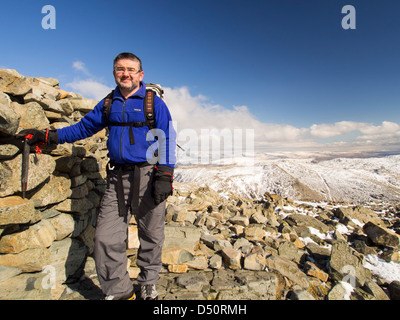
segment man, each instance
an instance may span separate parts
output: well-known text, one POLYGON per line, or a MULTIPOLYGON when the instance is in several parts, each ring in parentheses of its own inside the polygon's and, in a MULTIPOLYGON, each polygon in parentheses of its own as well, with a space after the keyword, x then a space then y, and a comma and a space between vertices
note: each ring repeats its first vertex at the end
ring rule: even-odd
POLYGON ((159 97, 155 96, 154 103, 155 131, 151 129, 150 135, 143 110, 146 86, 142 80, 144 76, 141 60, 132 53, 121 53, 114 60, 113 73, 117 86, 114 91, 108 117, 104 111, 105 98, 99 102, 94 109, 76 124, 61 129, 41 131, 32 129, 24 130, 18 134, 22 136, 33 134, 29 144, 43 143, 47 144, 73 142, 89 137, 107 126, 109 127, 109 135, 107 143, 110 161, 107 172, 108 186, 101 203, 96 227, 94 255, 99 282, 107 299, 135 299, 135 293, 127 271, 126 245, 128 224, 133 213, 137 222, 140 245, 137 258, 137 264, 141 270, 137 279, 140 290, 140 299, 151 300, 158 298, 156 284, 161 266, 161 253, 164 237, 165 201, 172 192, 172 183, 175 160, 176 135, 171 123, 171 115, 166 105, 159 97))

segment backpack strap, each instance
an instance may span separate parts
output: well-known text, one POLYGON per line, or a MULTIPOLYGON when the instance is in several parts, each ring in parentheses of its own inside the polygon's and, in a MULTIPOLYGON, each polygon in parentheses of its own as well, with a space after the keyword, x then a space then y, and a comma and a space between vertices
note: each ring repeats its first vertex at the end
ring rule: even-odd
POLYGON ((149 128, 149 130, 155 128, 154 108, 154 105, 155 93, 153 90, 149 89, 146 92, 144 100, 144 111, 146 122, 146 124, 149 128))
POLYGON ((105 117, 107 123, 109 123, 109 116, 111 108, 114 91, 113 89, 105 98, 105 100, 103 104, 103 113, 105 117))
POLYGON ((165 102, 164 97, 164 91, 162 87, 158 84, 154 83, 147 83, 146 86, 146 92, 144 102, 144 108, 145 116, 147 124, 145 124, 149 127, 150 131, 151 129, 155 128, 155 121, 154 110, 155 96, 157 96, 165 102))

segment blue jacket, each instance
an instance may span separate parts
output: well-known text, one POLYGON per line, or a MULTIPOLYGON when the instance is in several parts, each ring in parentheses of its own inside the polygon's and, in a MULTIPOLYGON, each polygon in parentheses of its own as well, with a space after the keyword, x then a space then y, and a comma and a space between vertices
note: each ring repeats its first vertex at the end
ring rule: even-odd
MULTIPOLYGON (((109 134, 107 145, 110 160, 116 163, 124 164, 146 162, 154 163, 158 160, 159 165, 166 165, 174 168, 176 161, 175 151, 176 147, 176 133, 173 127, 170 113, 164 101, 155 95, 154 111, 155 119, 155 128, 150 133, 148 126, 136 127, 132 128, 135 141, 133 145, 130 144, 129 133, 129 127, 123 126, 109 126, 109 134), (159 159, 155 159, 153 155, 155 150, 158 150, 159 159)), ((79 140, 84 139, 93 135, 107 126, 107 122, 103 110, 104 99, 97 104, 93 110, 86 115, 76 124, 58 130, 58 143, 72 143, 79 140)), ((111 110, 109 117, 109 122, 140 122, 145 121, 143 105, 146 87, 142 81, 140 89, 134 94, 125 100, 117 87, 114 92, 111 110)))

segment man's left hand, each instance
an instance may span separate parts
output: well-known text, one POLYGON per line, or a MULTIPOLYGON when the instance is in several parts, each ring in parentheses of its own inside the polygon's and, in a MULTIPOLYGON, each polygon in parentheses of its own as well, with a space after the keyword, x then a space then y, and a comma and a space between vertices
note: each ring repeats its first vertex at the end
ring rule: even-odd
POLYGON ((173 185, 172 187, 174 169, 170 167, 166 166, 155 166, 155 173, 152 192, 153 192, 153 197, 156 205, 161 203, 168 198, 168 196, 172 195, 173 185))

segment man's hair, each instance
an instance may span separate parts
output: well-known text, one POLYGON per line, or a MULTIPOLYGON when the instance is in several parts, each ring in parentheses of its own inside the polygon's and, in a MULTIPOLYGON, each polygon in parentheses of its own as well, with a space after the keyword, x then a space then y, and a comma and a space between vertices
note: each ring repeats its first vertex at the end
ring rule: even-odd
POLYGON ((117 62, 122 59, 128 59, 136 61, 139 63, 139 71, 142 71, 142 63, 139 57, 138 57, 132 53, 127 52, 123 52, 123 53, 118 54, 115 58, 113 62, 113 68, 117 62))

